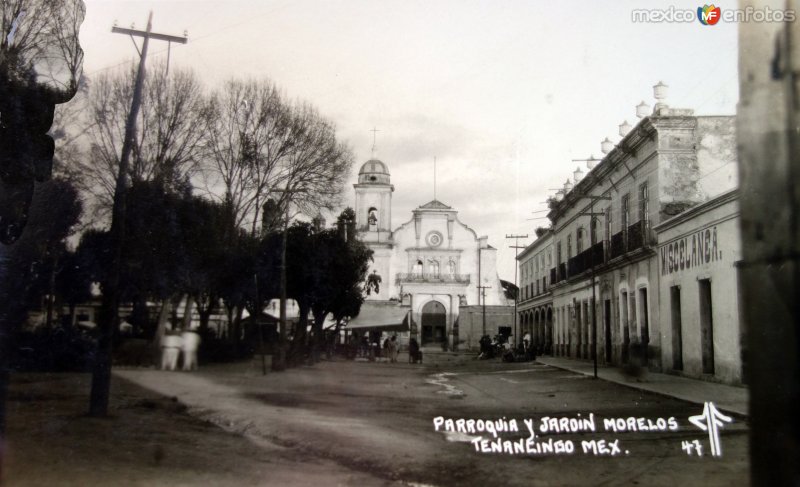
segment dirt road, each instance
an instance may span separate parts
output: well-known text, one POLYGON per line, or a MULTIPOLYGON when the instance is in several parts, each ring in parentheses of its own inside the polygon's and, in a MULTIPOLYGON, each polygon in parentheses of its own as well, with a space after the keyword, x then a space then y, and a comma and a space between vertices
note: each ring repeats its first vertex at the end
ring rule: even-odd
MULTIPOLYGON (((280 448, 295 461, 325 461, 370 476, 368 484, 395 482, 440 485, 699 485, 745 485, 748 478, 746 424, 737 419, 721 428, 722 457, 712 458, 708 449, 709 436, 687 420, 703 411, 696 406, 537 364, 503 364, 442 356, 438 362, 419 365, 335 361, 260 377, 250 365, 217 366, 192 374, 139 370, 118 371, 119 376, 188 405, 191 414, 252 438, 271 448, 280 448), (593 418, 596 431, 539 433, 536 442, 559 441, 573 444, 577 451, 546 455, 528 452, 483 453, 472 441, 478 434, 434 431, 435 417, 458 419, 516 419, 521 432, 498 435, 511 440, 529 437, 522 420, 532 418, 537 426, 546 417, 579 418, 593 418), (635 431, 604 431, 604 418, 622 419, 628 429, 630 417, 635 431), (675 418, 678 430, 658 429, 657 418, 675 418), (700 443, 703 457, 690 448, 700 443), (600 440, 605 440, 601 449, 590 450, 600 440), (584 440, 591 448, 584 454, 584 440)), ((494 440, 493 434, 484 433, 483 438, 494 440)))

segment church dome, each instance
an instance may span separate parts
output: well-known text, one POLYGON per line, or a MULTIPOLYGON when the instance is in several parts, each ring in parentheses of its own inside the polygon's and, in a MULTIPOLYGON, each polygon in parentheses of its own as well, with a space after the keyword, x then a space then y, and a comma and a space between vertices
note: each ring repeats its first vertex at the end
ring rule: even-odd
POLYGON ((359 172, 358 182, 362 184, 376 183, 389 184, 390 182, 390 174, 386 165, 386 164, 379 160, 375 159, 371 159, 363 164, 359 172))

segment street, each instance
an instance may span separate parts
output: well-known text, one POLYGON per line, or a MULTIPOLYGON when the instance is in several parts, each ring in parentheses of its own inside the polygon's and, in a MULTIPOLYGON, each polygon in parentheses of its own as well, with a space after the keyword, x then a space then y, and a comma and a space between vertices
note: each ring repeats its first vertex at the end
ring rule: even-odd
POLYGON ((255 364, 214 365, 194 374, 140 369, 118 370, 116 375, 188 405, 190 414, 247 437, 264 447, 264 455, 270 455, 270 448, 280 448, 302 467, 304 462, 329 460, 360 478, 357 482, 346 475, 331 476, 332 484, 362 484, 367 477, 375 484, 480 485, 743 485, 748 481, 747 425, 737 416, 720 428, 721 457, 712 457, 708 434, 691 423, 688 418, 703 413, 702 406, 644 392, 537 363, 508 364, 475 360, 466 355, 429 354, 424 365, 399 364, 335 361, 261 376, 255 364), (532 420, 537 438, 526 443, 534 449, 518 450, 530 436, 525 420, 532 420), (498 442, 484 420, 494 420, 498 442), (606 420, 612 418, 619 428, 614 431, 606 420), (502 451, 489 453, 494 442, 502 451), (467 431, 468 424, 485 432, 467 431), (472 441, 479 435, 490 442, 472 441), (544 444, 555 445, 553 451, 545 450, 544 444))

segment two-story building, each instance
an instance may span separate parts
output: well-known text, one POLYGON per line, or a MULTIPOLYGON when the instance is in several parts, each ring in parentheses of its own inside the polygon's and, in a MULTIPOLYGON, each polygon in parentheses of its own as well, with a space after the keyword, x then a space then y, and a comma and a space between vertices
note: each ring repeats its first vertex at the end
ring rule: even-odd
POLYGON ((530 333, 532 344, 539 353, 553 354, 553 316, 552 295, 550 290, 551 276, 550 270, 553 266, 553 232, 549 229, 537 229, 537 239, 526 247, 517 257, 520 279, 519 296, 517 309, 518 313, 518 321, 521 325, 522 334, 530 333))
POLYGON ((591 359, 596 348, 599 363, 625 364, 634 359, 656 370, 662 369, 663 323, 659 301, 660 272, 655 226, 736 186, 737 175, 734 116, 695 116, 691 110, 673 109, 659 102, 653 112, 643 103, 636 110, 641 119, 633 128, 626 123, 620 126, 621 139, 616 145, 607 139, 603 143, 603 160, 589 162, 587 175, 579 168, 550 202, 549 218, 552 223, 555 260, 550 272, 554 319, 554 341, 556 353, 575 358, 591 359))

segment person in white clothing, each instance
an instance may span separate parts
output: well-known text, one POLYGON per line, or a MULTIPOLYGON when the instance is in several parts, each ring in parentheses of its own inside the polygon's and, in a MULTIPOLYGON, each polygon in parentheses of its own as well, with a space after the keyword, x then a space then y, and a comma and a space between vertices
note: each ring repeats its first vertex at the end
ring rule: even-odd
POLYGON ((182 337, 175 332, 169 330, 166 331, 161 340, 162 357, 161 366, 162 370, 169 370, 173 371, 177 369, 177 365, 180 352, 182 345, 182 337))
POLYGON ((195 370, 198 368, 197 353, 199 346, 201 340, 199 334, 192 330, 185 330, 182 334, 183 370, 186 371, 195 370))

